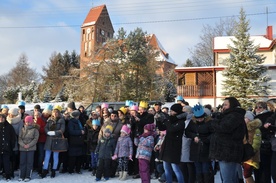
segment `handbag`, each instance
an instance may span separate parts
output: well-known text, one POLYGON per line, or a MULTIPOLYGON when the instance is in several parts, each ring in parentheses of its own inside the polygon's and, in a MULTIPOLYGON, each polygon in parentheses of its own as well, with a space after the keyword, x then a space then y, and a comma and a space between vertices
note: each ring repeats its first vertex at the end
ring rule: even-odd
POLYGON ((53 152, 64 152, 68 150, 68 139, 64 137, 63 133, 62 132, 61 130, 62 137, 54 137, 52 140, 51 148, 53 152))
POLYGON ((254 149, 250 143, 249 144, 248 137, 248 131, 246 126, 246 143, 243 144, 243 153, 242 162, 244 162, 252 158, 255 154, 254 149))

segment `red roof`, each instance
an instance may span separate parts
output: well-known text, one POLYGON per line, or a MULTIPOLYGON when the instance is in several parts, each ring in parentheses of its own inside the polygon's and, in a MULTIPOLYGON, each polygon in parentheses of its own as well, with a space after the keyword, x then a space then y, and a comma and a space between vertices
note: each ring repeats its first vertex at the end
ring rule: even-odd
POLYGON ((106 9, 106 5, 102 5, 100 6, 99 6, 91 8, 83 23, 83 25, 86 24, 93 22, 95 22, 96 23, 101 14, 104 9, 106 9))

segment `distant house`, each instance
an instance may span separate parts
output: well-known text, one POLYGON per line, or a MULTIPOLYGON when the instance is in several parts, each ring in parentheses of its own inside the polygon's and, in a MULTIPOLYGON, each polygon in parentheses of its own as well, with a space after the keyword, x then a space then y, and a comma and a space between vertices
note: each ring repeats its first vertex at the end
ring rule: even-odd
MULTIPOLYGON (((175 70, 177 73, 178 84, 177 91, 178 95, 182 95, 189 103, 193 105, 199 102, 202 104, 210 104, 214 106, 217 106, 222 103, 222 99, 226 97, 222 95, 223 88, 222 87, 222 83, 224 79, 221 72, 226 68, 222 65, 222 61, 230 56, 230 50, 228 49, 228 45, 233 46, 232 40, 235 36, 224 36, 222 37, 215 37, 214 40, 214 66, 208 67, 176 67, 175 70)), ((259 45, 259 50, 256 54, 263 54, 266 58, 264 63, 268 68, 268 73, 271 78, 270 84, 272 88, 270 98, 276 97, 276 39, 273 39, 273 35, 272 26, 268 26, 266 35, 256 36, 251 36, 250 38, 253 42, 254 45, 259 45)))
MULTIPOLYGON (((114 32, 113 26, 107 10, 106 5, 103 5, 91 8, 84 21, 81 27, 81 38, 80 61, 80 69, 84 68, 87 64, 93 62, 97 62, 97 59, 92 60, 92 57, 98 47, 103 45, 107 40, 113 38, 114 32)), ((165 50, 154 34, 149 34, 146 38, 151 46, 157 51, 160 52, 156 58, 158 62, 159 67, 156 71, 156 73, 162 76, 167 71, 175 68, 176 64, 175 63, 170 56, 165 50)), ((100 58, 99 54, 98 56, 96 57, 100 58)))

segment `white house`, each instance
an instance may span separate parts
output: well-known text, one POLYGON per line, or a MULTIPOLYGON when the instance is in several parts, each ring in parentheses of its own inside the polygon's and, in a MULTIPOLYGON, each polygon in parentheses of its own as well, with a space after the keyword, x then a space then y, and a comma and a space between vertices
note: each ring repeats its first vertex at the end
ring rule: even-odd
MULTIPOLYGON (((214 45, 213 49, 214 53, 214 66, 208 67, 176 67, 175 70, 178 76, 178 87, 177 89, 178 95, 182 95, 192 106, 199 102, 204 105, 205 104, 210 104, 213 106, 217 106, 222 103, 222 99, 226 97, 222 95, 223 88, 222 87, 222 83, 224 79, 222 75, 222 71, 224 70, 224 66, 222 64, 222 60, 229 57, 230 51, 227 45, 234 46, 231 40, 234 39, 234 36, 225 36, 221 37, 214 37, 214 45)), ((257 54, 263 54, 266 58, 263 64, 268 67, 267 74, 271 77, 271 81, 269 83, 271 86, 271 90, 269 98, 276 98, 276 39, 273 38, 272 26, 268 26, 267 29, 266 35, 252 36, 250 38, 255 46, 259 45, 259 49, 257 54)))

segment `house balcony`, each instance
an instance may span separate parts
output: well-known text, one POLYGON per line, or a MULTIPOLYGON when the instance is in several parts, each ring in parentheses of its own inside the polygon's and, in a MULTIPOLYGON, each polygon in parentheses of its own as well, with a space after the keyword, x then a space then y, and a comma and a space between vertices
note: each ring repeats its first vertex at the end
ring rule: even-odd
POLYGON ((177 87, 177 94, 186 97, 210 97, 214 96, 215 93, 214 92, 213 85, 180 85, 178 86, 177 87))

